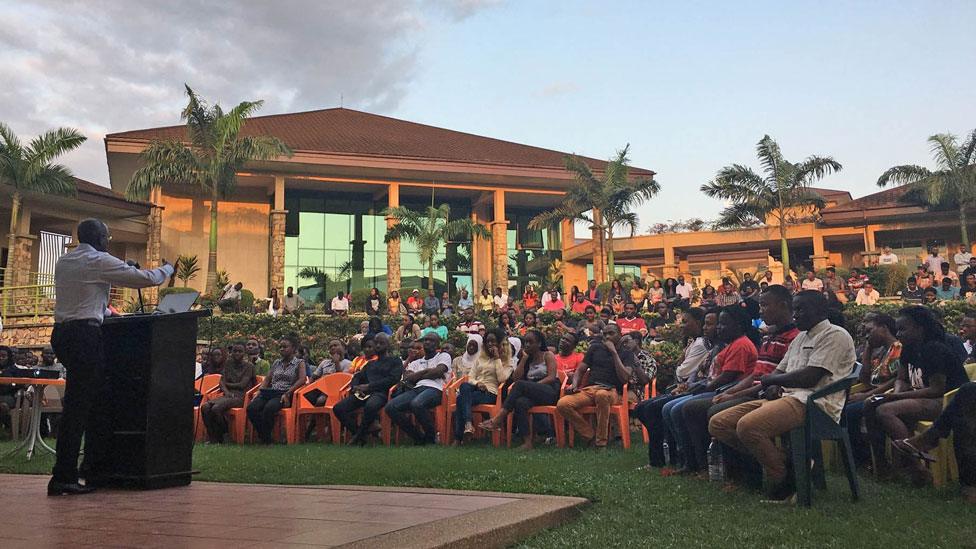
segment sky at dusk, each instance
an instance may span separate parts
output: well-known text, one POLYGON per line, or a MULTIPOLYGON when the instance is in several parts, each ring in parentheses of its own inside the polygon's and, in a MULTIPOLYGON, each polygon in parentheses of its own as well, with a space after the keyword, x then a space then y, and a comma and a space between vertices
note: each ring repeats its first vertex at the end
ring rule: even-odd
POLYGON ((766 133, 778 140, 787 159, 799 160, 811 154, 831 155, 845 167, 819 186, 851 191, 855 197, 875 192, 878 175, 896 163, 930 164, 926 137, 935 133, 965 134, 976 128, 976 32, 976 2, 659 2, 495 1, 491 0, 210 2, 183 0, 159 2, 0 0, 0 118, 24 138, 56 126, 74 126, 90 137, 88 143, 62 160, 81 178, 108 185, 103 139, 105 133, 179 123, 185 81, 207 98, 229 106, 246 99, 265 99, 261 115, 333 107, 348 107, 467 132, 606 159, 629 142, 633 165, 656 170, 663 193, 639 209, 642 230, 652 223, 694 217, 714 218, 722 205, 697 191, 723 165, 740 162, 758 168, 754 145, 766 133))

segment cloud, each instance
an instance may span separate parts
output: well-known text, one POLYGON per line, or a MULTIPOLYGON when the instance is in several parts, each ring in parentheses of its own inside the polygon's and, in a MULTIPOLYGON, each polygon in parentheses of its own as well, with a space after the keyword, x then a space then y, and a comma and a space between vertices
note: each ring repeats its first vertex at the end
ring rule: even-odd
MULTIPOLYGON (((438 21, 428 16, 432 3, 419 1, 375 0, 368 2, 321 0, 200 2, 196 0, 172 0, 168 2, 120 2, 112 0, 28 0, 4 7, 0 25, 0 115, 24 139, 56 126, 72 126, 87 134, 90 141, 63 160, 81 177, 105 184, 107 178, 102 137, 110 132, 179 123, 178 114, 186 102, 182 84, 187 83, 207 99, 228 106, 243 100, 265 99, 264 114, 338 106, 341 94, 346 107, 387 113, 401 102, 419 71, 418 60, 423 32, 438 21)), ((437 2, 436 10, 443 10, 456 21, 465 18, 493 2, 462 0, 455 2, 437 2)))
POLYGON ((543 87, 539 92, 542 97, 549 98, 561 95, 570 94, 580 90, 578 83, 566 81, 564 82, 553 82, 543 87))
POLYGON ((461 21, 470 17, 481 11, 498 6, 502 5, 504 0, 428 0, 429 3, 437 7, 457 21, 461 21))

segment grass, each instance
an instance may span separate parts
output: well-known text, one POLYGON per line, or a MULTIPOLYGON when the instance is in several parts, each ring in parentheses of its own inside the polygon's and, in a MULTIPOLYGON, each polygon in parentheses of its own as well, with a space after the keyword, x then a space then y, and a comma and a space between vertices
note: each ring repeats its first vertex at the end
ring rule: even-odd
MULTIPOLYGON (((195 480, 208 481, 295 484, 348 484, 427 487, 582 496, 593 502, 579 520, 524 540, 524 547, 680 547, 976 547, 976 525, 974 509, 962 503, 952 490, 919 489, 862 478, 862 501, 852 503, 843 477, 830 474, 828 491, 816 491, 812 509, 762 504, 759 495, 747 490, 724 494, 716 484, 688 478, 668 477, 634 470, 645 461, 644 447, 638 444, 630 451, 613 449, 600 453, 591 450, 542 448, 526 453, 484 447, 456 448, 381 447, 353 448, 308 444, 291 446, 196 446, 193 465, 201 471, 195 480)), ((0 472, 48 474, 54 459, 45 455, 28 462, 20 455, 0 461, 0 472)), ((0 453, 11 447, 9 442, 0 443, 0 453)))

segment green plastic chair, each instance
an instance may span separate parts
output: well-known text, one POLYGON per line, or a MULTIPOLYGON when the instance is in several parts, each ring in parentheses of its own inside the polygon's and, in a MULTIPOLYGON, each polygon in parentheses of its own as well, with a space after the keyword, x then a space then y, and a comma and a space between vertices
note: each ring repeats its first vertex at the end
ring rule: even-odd
POLYGON ((859 486, 855 464, 846 426, 846 417, 842 415, 840 423, 836 422, 816 404, 816 400, 832 394, 844 392, 844 406, 846 406, 851 386, 857 382, 861 365, 856 363, 852 374, 813 393, 807 401, 804 426, 790 431, 789 437, 794 475, 798 503, 805 506, 812 506, 812 489, 814 482, 819 489, 826 489, 823 452, 821 442, 825 440, 838 441, 841 457, 854 501, 859 500, 859 486))

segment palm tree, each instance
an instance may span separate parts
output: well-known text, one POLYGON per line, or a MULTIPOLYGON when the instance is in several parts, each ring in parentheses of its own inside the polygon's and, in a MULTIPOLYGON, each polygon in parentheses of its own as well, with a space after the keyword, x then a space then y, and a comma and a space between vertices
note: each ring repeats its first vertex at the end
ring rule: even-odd
POLYGON ((957 137, 951 134, 936 134, 928 138, 932 154, 938 168, 935 172, 919 165, 901 165, 890 168, 881 175, 877 182, 879 186, 884 187, 890 183, 896 185, 907 185, 911 188, 906 196, 924 201, 929 207, 958 209, 962 244, 968 248, 970 244, 968 230, 967 209, 976 206, 976 130, 973 130, 966 141, 959 146, 957 137))
POLYGON ((757 154, 763 169, 763 176, 746 166, 735 164, 722 168, 711 182, 701 186, 701 191, 709 196, 724 199, 732 203, 721 212, 715 227, 720 228, 735 228, 760 224, 776 223, 779 229, 784 276, 790 272, 789 251, 787 237, 787 227, 812 214, 810 208, 821 208, 825 204, 823 198, 809 187, 826 175, 842 170, 842 165, 829 156, 811 156, 796 165, 784 159, 777 142, 766 134, 757 145, 757 154))
POLYGON ((23 193, 28 192, 57 195, 73 195, 76 190, 74 179, 69 169, 62 165, 53 163, 57 158, 81 145, 87 138, 75 129, 63 128, 48 131, 36 137, 25 147, 7 124, 0 122, 0 183, 12 187, 13 192, 9 234, 10 243, 7 268, 13 271, 15 258, 13 251, 23 202, 23 193))
POLYGON ((398 240, 406 240, 414 243, 417 247, 421 264, 428 267, 428 289, 434 290, 434 256, 438 250, 447 243, 462 237, 475 236, 490 240, 491 234, 487 227, 466 218, 450 219, 450 207, 447 203, 436 207, 432 205, 426 208, 426 212, 420 212, 403 207, 387 208, 382 214, 394 218, 397 222, 387 230, 384 239, 385 244, 398 240))
POLYGON ((198 259, 196 255, 179 255, 176 262, 176 277, 182 281, 184 287, 188 287, 188 282, 194 278, 200 270, 198 263, 198 259))
POLYGON ((532 229, 555 228, 564 220, 580 220, 588 223, 599 230, 606 243, 608 274, 611 279, 615 278, 613 245, 615 230, 628 228, 631 236, 636 233, 639 223, 638 215, 631 209, 656 196, 660 189, 658 182, 652 178, 640 178, 632 180, 629 176, 629 143, 608 163, 602 175, 598 177, 580 157, 573 155, 565 158, 566 169, 574 174, 575 184, 567 192, 559 206, 535 216, 528 225, 532 229))
POLYGON ((278 138, 270 136, 242 136, 241 132, 248 118, 262 106, 263 101, 244 101, 226 113, 219 104, 209 105, 186 85, 189 101, 180 118, 186 121, 186 140, 152 142, 142 153, 143 167, 136 171, 126 190, 128 199, 146 199, 154 189, 169 186, 188 188, 204 194, 210 198, 209 250, 206 291, 212 294, 216 289, 217 259, 217 229, 218 201, 233 193, 236 185, 236 173, 250 160, 264 160, 291 155, 290 149, 278 138))
POLYGON ((321 290, 318 295, 318 301, 322 303, 327 303, 330 298, 328 296, 328 287, 330 283, 338 283, 348 279, 351 271, 351 262, 347 261, 340 266, 335 275, 331 275, 318 267, 304 267, 299 271, 298 276, 300 278, 310 279, 315 281, 315 286, 321 288, 321 290))

